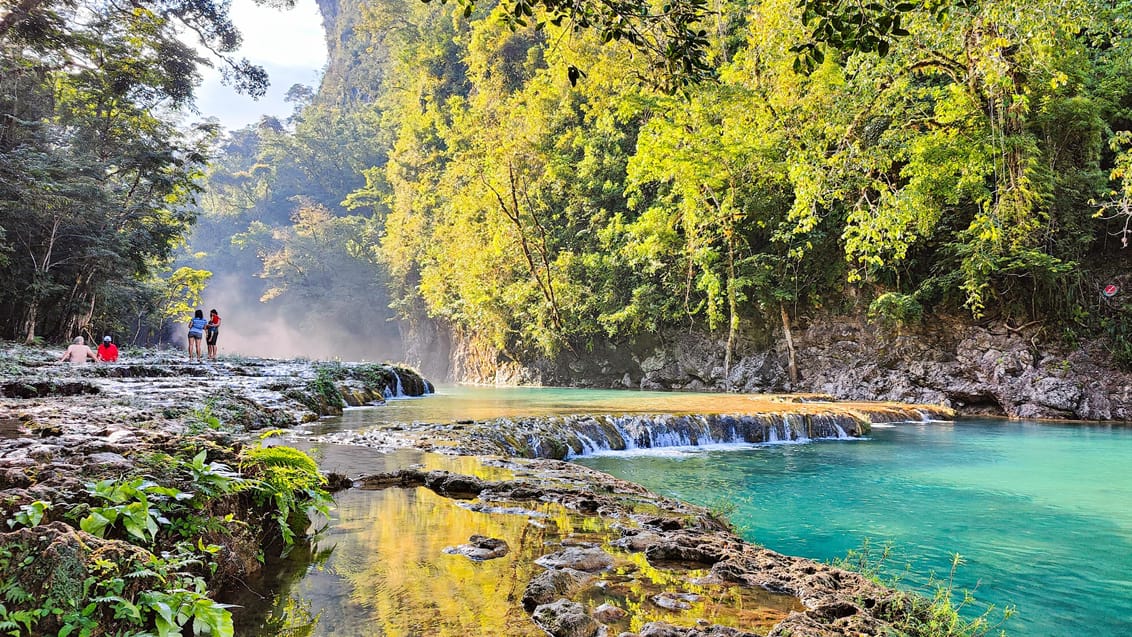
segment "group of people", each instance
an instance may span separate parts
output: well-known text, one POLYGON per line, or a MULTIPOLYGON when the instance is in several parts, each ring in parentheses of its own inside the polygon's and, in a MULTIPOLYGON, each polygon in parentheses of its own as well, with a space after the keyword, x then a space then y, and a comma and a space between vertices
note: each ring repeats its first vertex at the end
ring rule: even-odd
POLYGON ((96 352, 87 346, 82 336, 75 337, 61 358, 60 362, 84 363, 88 360, 99 362, 116 362, 118 358, 118 349, 110 335, 105 335, 96 352))
MULTIPOLYGON (((197 309, 189 324, 188 337, 188 347, 189 361, 203 362, 201 347, 201 339, 205 341, 207 348, 207 355, 210 361, 215 361, 217 357, 217 342, 221 320, 216 309, 212 309, 208 320, 204 319, 202 310, 197 309)), ((87 346, 82 336, 76 336, 61 358, 59 362, 84 363, 88 360, 99 362, 116 362, 118 358, 118 349, 110 335, 105 335, 96 352, 87 346)))
POLYGON ((217 355, 217 347, 218 333, 221 320, 216 309, 210 310, 210 316, 208 320, 204 319, 202 310, 197 309, 189 324, 188 337, 188 353, 190 362, 194 361, 194 347, 196 362, 202 362, 201 347, 201 341, 203 337, 207 346, 207 353, 209 360, 215 360, 217 355))

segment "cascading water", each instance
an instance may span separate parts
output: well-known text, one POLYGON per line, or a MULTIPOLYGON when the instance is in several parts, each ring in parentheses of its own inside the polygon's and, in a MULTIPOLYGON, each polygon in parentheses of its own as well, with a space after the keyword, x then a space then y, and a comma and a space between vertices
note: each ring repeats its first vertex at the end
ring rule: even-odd
POLYGON ((868 423, 857 416, 844 414, 801 415, 796 414, 738 415, 608 415, 562 416, 480 422, 477 437, 489 439, 509 455, 536 457, 566 458, 603 452, 653 448, 698 446, 722 444, 754 444, 804 442, 814 439, 841 439, 861 435, 868 430, 868 423))
MULTIPOLYGON (((403 398, 407 396, 404 390, 401 377, 393 366, 385 367, 392 375, 394 379, 394 388, 386 386, 383 391, 383 395, 386 400, 393 398, 403 398)), ((424 394, 428 395, 429 384, 425 383, 424 394)))

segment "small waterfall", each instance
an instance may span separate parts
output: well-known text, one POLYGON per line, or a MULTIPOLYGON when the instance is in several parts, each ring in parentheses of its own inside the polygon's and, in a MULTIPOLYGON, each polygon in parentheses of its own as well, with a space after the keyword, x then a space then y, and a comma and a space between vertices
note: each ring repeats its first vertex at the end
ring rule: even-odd
POLYGON ((506 454, 526 457, 565 458, 602 452, 671 447, 687 447, 720 444, 769 444, 791 442, 803 443, 817 439, 842 439, 860 435, 863 425, 850 415, 755 414, 751 415, 625 415, 588 415, 500 419, 478 423, 474 436, 482 441, 489 441, 506 454))
MULTIPOLYGON (((384 368, 393 376, 394 384, 392 388, 387 385, 383 391, 383 395, 387 400, 391 398, 402 398, 407 397, 404 388, 401 377, 394 366, 388 365, 384 368)), ((424 382, 425 390, 424 394, 428 394, 428 384, 424 382)))

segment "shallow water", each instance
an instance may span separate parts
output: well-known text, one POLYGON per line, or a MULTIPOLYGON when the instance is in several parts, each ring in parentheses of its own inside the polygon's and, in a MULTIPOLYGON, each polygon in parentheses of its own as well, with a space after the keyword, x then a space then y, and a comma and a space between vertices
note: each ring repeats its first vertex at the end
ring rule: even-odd
POLYGON ((528 416, 558 416, 582 414, 706 414, 784 412, 799 408, 798 403, 784 403, 769 395, 743 394, 714 394, 683 392, 654 392, 623 390, 585 390, 565 388, 440 386, 435 393, 424 397, 391 399, 383 406, 347 409, 342 416, 324 419, 307 426, 310 431, 317 434, 346 430, 361 430, 391 423, 442 423, 528 416))
MULTIPOLYGON (((955 578, 957 588, 973 589, 978 600, 1019 610, 1003 627, 1012 637, 1132 636, 1132 429, 1124 427, 995 421, 876 425, 869 439, 801 444, 725 446, 708 450, 646 450, 579 459, 580 463, 638 482, 655 491, 727 512, 747 538, 784 553, 824 560, 839 558, 869 539, 874 549, 890 541, 894 553, 885 565, 890 573, 903 575, 903 587, 922 588, 931 573, 947 578, 953 552, 964 556, 955 578)), ((316 432, 379 427, 398 422, 445 422, 502 417, 596 413, 731 412, 750 397, 689 394, 525 388, 441 388, 436 396, 391 401, 383 407, 349 410, 341 417, 317 422, 316 432)), ((362 448, 321 445, 316 451, 324 468, 353 473, 382 471, 422 460, 415 451, 389 455, 362 448)), ((362 527, 386 514, 351 500, 372 495, 344 494, 337 523, 362 527)), ((293 607, 330 593, 324 577, 319 585, 300 579, 297 589, 315 597, 290 596, 293 607)), ((345 531, 363 545, 370 540, 355 531, 345 531)), ((317 569, 307 578, 324 576, 317 569)), ((467 635, 492 634, 468 630, 467 635)))
MULTIPOLYGON (((640 629, 646 621, 661 620, 688 627, 701 617, 722 625, 765 631, 802 605, 795 597, 725 585, 692 585, 684 580, 706 575, 706 571, 670 570, 649 565, 640 554, 630 554, 608 546, 607 542, 620 536, 605 519, 577 514, 541 501, 507 508, 507 512, 478 510, 473 503, 441 497, 426 488, 391 488, 373 491, 354 489, 339 494, 329 528, 317 539, 314 565, 287 573, 295 561, 275 566, 286 575, 273 585, 275 596, 258 600, 254 595, 234 595, 225 601, 243 607, 235 612, 236 634, 249 637, 293 635, 347 637, 410 636, 451 637, 536 637, 544 634, 519 604, 529 580, 543 568, 533 563, 536 557, 558 550, 564 542, 604 545, 615 558, 615 567, 599 576, 603 586, 589 589, 582 601, 593 607, 609 602, 632 611, 622 622, 611 626, 615 633, 640 629), (511 552, 500 558, 479 563, 446 550, 469 541, 471 535, 503 539, 511 552), (695 595, 687 610, 664 610, 648 601, 664 589, 695 595)), ((347 455, 350 462, 364 461, 382 471, 412 463, 496 480, 509 472, 470 459, 414 453, 382 454, 363 449, 347 455)), ((330 454, 329 462, 341 462, 340 449, 315 448, 315 455, 330 454)))
POLYGON ((874 552, 887 541, 894 547, 887 571, 904 576, 906 586, 923 586, 931 573, 947 578, 953 552, 964 557, 955 577, 956 589, 973 589, 976 599, 1001 606, 1016 605, 1018 613, 1002 626, 1010 635, 1032 637, 1081 635, 1119 637, 1132 632, 1132 428, 991 421, 962 421, 957 423, 905 424, 876 427, 868 440, 771 446, 721 451, 673 451, 651 456, 581 458, 578 462, 633 481, 660 493, 724 510, 749 539, 781 552, 824 560, 842 557, 869 539, 874 552))

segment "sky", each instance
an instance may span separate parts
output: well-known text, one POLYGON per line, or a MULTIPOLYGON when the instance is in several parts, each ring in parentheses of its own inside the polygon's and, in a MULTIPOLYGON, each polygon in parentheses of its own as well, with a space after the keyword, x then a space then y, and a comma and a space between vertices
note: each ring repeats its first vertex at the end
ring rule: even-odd
POLYGON ((297 0, 294 9, 283 10, 257 6, 250 0, 233 0, 230 16, 243 35, 243 44, 236 57, 244 57, 268 70, 271 84, 266 95, 257 101, 221 84, 219 73, 213 69, 204 68, 204 82, 197 90, 197 104, 201 118, 215 116, 230 131, 258 121, 261 115, 267 114, 285 117, 292 113, 292 105, 283 101, 283 96, 294 83, 306 84, 317 90, 327 56, 321 15, 314 0, 297 0))

